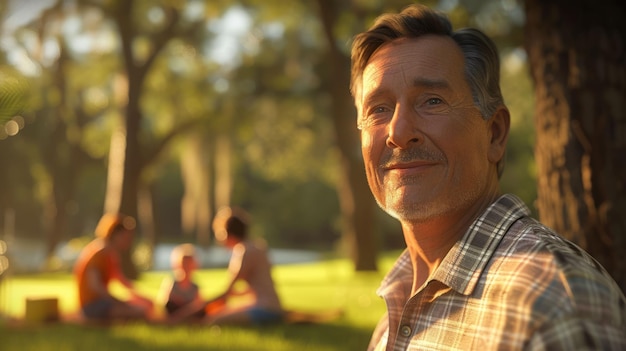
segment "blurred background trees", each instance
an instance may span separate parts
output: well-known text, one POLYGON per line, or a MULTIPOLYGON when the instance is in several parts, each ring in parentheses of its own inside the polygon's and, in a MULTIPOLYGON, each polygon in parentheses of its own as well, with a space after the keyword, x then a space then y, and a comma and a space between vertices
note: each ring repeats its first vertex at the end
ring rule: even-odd
MULTIPOLYGON (((53 266, 60 245, 92 234, 96 222, 105 210, 120 210, 139 218, 139 238, 148 247, 146 260, 149 266, 151 249, 160 243, 188 241, 207 247, 212 245, 210 221, 217 208, 226 205, 242 206, 252 213, 252 234, 266 238, 272 247, 335 251, 351 257, 357 270, 375 270, 378 251, 403 247, 399 225, 376 207, 366 184, 355 121, 355 112, 348 89, 350 39, 365 28, 383 11, 397 11, 411 1, 348 0, 281 1, 275 0, 172 1, 70 0, 5 1, 0 4, 0 14, 4 14, 0 50, 0 194, 0 235, 45 242, 49 268, 53 266)), ((512 114, 512 132, 507 153, 507 166, 502 181, 503 191, 518 193, 538 215, 533 119, 535 98, 524 43, 525 6, 516 0, 443 0, 422 2, 447 12, 456 27, 477 26, 495 38, 501 51, 503 92, 512 114)), ((623 184, 623 174, 614 184, 623 184)), ((134 269, 128 256, 129 271, 134 269)))

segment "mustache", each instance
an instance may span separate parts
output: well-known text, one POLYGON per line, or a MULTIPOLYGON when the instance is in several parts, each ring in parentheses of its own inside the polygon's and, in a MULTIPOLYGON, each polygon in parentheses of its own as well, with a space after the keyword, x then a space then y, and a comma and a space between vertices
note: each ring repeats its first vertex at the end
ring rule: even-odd
POLYGON ((407 163, 417 161, 430 161, 435 162, 444 161, 445 159, 442 153, 422 148, 412 148, 408 149, 394 149, 389 153, 384 156, 381 160, 381 165, 384 167, 388 167, 395 164, 402 163, 407 163))

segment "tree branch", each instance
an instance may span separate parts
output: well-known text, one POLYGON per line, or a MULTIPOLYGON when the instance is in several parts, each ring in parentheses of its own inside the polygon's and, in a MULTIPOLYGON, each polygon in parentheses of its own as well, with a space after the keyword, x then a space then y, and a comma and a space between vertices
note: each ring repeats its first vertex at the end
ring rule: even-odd
POLYGON ((176 29, 175 29, 178 24, 180 19, 180 15, 179 11, 172 7, 168 7, 166 10, 168 22, 164 28, 160 31, 151 37, 151 41, 154 45, 153 46, 153 50, 148 56, 148 57, 142 66, 142 72, 147 72, 160 52, 161 52, 171 38, 172 39, 176 34, 176 29))
POLYGON ((319 11, 325 38, 329 45, 332 51, 337 50, 335 43, 335 37, 333 32, 336 19, 336 16, 334 6, 334 2, 331 0, 318 0, 319 11))
POLYGON ((142 166, 146 166, 152 163, 167 145, 177 136, 189 130, 193 127, 199 124, 204 119, 200 118, 195 118, 181 123, 170 130, 166 135, 156 142, 151 149, 146 148, 146 152, 144 157, 142 160, 142 166))

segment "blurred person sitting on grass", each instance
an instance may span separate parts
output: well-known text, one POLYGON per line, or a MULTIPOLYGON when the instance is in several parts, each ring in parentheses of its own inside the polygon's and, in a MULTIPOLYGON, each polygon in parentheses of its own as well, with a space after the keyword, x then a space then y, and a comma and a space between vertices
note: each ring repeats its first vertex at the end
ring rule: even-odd
POLYGON ((212 305, 208 305, 201 295, 199 286, 194 282, 193 273, 198 269, 198 264, 194 245, 186 243, 176 246, 172 251, 170 258, 172 270, 172 275, 165 278, 161 286, 159 294, 159 301, 162 301, 166 315, 166 319, 171 322, 193 321, 198 322, 202 321, 207 314, 207 310, 213 309, 215 305, 220 305, 221 301, 217 301, 212 305))
POLYGON ((272 265, 268 256, 268 248, 263 240, 253 240, 248 237, 248 215, 243 209, 226 207, 219 210, 213 221, 213 228, 216 239, 219 243, 232 250, 232 255, 229 262, 228 269, 230 276, 229 282, 224 292, 210 302, 212 306, 225 305, 230 298, 236 296, 245 296, 251 298, 250 303, 235 307, 227 306, 209 314, 207 318, 207 323, 221 325, 227 324, 248 325, 261 325, 282 322, 285 314, 280 302, 271 273, 272 265), (238 282, 244 282, 247 288, 242 291, 237 290, 238 282))
POLYGON ((83 248, 75 264, 74 272, 78 288, 79 303, 82 314, 87 320, 104 321, 138 319, 147 319, 152 310, 153 304, 150 300, 138 294, 135 290, 131 281, 123 274, 120 264, 120 253, 129 250, 132 245, 136 223, 134 218, 121 214, 105 214, 98 223, 95 233, 97 237, 83 248), (127 300, 122 300, 112 295, 109 289, 109 282, 116 280, 128 289, 131 298, 127 300))

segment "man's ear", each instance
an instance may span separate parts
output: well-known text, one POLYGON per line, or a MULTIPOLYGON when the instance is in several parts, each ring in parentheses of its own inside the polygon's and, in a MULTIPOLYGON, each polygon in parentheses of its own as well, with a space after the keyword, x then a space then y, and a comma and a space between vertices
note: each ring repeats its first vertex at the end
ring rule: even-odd
POLYGON ((490 135, 490 143, 488 155, 488 160, 493 163, 496 164, 502 160, 504 156, 510 128, 510 115, 508 110, 504 105, 498 108, 489 121, 490 135))

